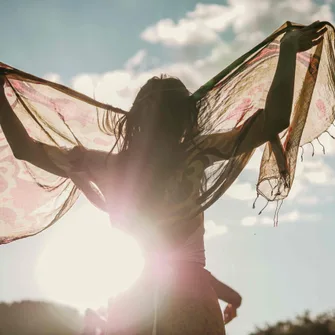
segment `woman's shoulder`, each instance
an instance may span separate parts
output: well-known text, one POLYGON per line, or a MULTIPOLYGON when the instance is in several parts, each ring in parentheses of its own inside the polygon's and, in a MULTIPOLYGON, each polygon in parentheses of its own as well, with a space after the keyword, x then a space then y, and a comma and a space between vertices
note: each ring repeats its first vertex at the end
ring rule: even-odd
POLYGON ((89 174, 95 181, 100 183, 112 178, 119 164, 120 159, 119 154, 115 154, 107 151, 94 150, 90 150, 85 152, 83 157, 82 162, 83 169, 87 171, 89 174))

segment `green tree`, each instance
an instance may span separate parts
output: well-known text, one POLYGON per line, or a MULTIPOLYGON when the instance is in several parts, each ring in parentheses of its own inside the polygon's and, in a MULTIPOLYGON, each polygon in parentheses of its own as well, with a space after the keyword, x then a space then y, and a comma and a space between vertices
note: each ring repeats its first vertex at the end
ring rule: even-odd
POLYGON ((287 321, 279 322, 273 325, 268 325, 263 328, 257 328, 255 332, 249 335, 335 335, 335 312, 324 313, 313 318, 311 317, 309 312, 306 312, 303 316, 298 316, 295 320, 291 321, 287 321))
POLYGON ((83 320, 78 311, 67 306, 47 302, 25 301, 20 302, 15 302, 11 304, 4 303, 0 303, 0 335, 76 335, 80 334, 83 320))

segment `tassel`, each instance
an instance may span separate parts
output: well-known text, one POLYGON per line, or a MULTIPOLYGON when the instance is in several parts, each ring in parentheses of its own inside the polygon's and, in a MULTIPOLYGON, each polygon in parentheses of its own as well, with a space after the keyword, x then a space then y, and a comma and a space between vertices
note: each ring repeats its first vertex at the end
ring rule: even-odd
POLYGON ((256 203, 259 197, 259 193, 257 193, 257 195, 253 203, 252 208, 255 209, 256 203))
POLYGON ((328 130, 326 131, 329 136, 333 139, 335 139, 334 135, 330 134, 330 132, 328 130))
POLYGON ((278 227, 279 216, 279 212, 282 206, 283 202, 283 200, 279 201, 278 199, 275 212, 274 217, 274 227, 278 227))
POLYGON ((258 214, 259 215, 261 215, 264 210, 265 210, 269 203, 269 202, 268 200, 265 206, 264 206, 258 214))
POLYGON ((327 153, 326 152, 324 145, 320 142, 319 138, 317 138, 318 143, 319 143, 323 150, 323 154, 327 153))
POLYGON ((310 142, 311 147, 312 145, 312 151, 313 149, 312 153, 312 157, 314 157, 315 151, 315 150, 314 146, 312 142, 310 142))
POLYGON ((284 179, 282 177, 279 179, 278 186, 278 191, 276 195, 279 195, 280 193, 280 191, 284 183, 284 179))

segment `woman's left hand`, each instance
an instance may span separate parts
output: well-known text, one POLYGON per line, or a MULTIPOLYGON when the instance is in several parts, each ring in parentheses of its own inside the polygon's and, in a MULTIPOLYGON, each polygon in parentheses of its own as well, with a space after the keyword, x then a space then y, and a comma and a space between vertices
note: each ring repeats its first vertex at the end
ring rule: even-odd
POLYGON ((226 324, 233 320, 236 316, 237 318, 237 308, 231 304, 228 304, 224 311, 224 323, 226 324))
POLYGON ((281 42, 281 48, 288 48, 293 50, 296 52, 301 52, 306 51, 310 49, 314 46, 318 44, 323 40, 323 36, 327 31, 326 22, 317 21, 303 28, 295 29, 285 34, 281 42))
POLYGON ((5 80, 6 82, 5 76, 0 74, 0 104, 2 104, 2 103, 6 98, 4 88, 5 80))

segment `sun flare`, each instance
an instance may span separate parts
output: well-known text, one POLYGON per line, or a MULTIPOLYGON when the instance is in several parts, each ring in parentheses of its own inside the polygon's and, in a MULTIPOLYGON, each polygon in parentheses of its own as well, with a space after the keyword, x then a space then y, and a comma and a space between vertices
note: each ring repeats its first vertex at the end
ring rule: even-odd
POLYGON ((108 216, 89 205, 83 205, 79 210, 66 216, 59 227, 55 227, 51 238, 47 243, 39 259, 36 269, 37 281, 46 298, 76 306, 81 309, 89 308, 96 308, 107 305, 108 298, 116 295, 130 287, 136 280, 142 271, 144 263, 140 248, 134 239, 121 231, 111 228, 108 220, 108 216))

